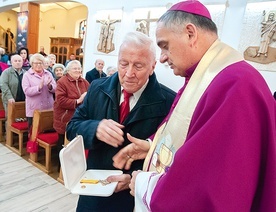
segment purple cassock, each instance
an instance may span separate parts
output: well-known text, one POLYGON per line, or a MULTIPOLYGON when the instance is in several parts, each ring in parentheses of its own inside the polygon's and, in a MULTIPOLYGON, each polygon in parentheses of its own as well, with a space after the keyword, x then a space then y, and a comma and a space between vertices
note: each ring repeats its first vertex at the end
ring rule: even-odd
POLYGON ((190 124, 185 143, 175 152, 174 161, 164 175, 160 178, 153 191, 150 203, 150 211, 252 211, 276 212, 276 102, 273 98, 270 90, 261 75, 251 66, 244 61, 240 61, 224 68, 212 81, 201 97, 194 111, 190 124))

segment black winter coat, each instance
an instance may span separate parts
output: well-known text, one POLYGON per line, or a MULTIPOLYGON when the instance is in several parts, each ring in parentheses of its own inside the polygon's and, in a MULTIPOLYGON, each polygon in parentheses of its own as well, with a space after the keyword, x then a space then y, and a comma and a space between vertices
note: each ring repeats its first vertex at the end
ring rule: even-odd
MULTIPOLYGON (((90 86, 87 94, 82 105, 78 107, 73 117, 67 126, 67 136, 70 141, 77 135, 83 135, 84 141, 85 149, 89 149, 89 153, 87 161, 87 169, 100 169, 111 170, 115 169, 113 165, 112 157, 122 148, 130 143, 126 137, 127 132, 133 136, 141 139, 145 139, 155 133, 159 125, 168 113, 175 97, 175 92, 166 87, 158 82, 155 74, 150 76, 148 84, 143 92, 134 108, 130 112, 122 124, 124 125, 125 140, 122 146, 116 148, 96 139, 96 130, 101 119, 112 119, 119 122, 119 104, 121 92, 121 88, 118 77, 118 72, 110 77, 94 80, 90 86)), ((78 209, 85 208, 101 211, 133 211, 134 203, 133 198, 129 193, 129 189, 115 194, 107 198, 85 196, 81 196, 79 202, 78 209)), ((135 170, 142 169, 143 160, 133 162, 130 171, 123 170, 124 173, 131 173, 135 170)))

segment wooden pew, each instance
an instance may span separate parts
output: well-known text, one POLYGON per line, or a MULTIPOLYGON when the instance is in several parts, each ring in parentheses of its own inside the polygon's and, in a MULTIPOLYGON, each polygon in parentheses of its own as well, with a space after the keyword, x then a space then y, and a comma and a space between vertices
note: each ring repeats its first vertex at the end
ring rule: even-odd
POLYGON ((28 133, 28 125, 26 117, 25 106, 25 102, 17 102, 13 103, 8 103, 8 110, 6 139, 6 146, 20 156, 24 154, 23 149, 23 136, 28 133), (13 134, 18 134, 18 149, 14 144, 14 139, 13 134))
MULTIPOLYGON (((60 169, 59 175, 57 179, 57 181, 63 184, 64 184, 64 181, 61 166, 60 169)), ((69 141, 66 136, 66 133, 65 135, 64 142, 64 146, 66 146, 69 142, 69 141)))
POLYGON ((0 142, 2 142, 6 139, 4 139, 5 127, 5 123, 6 119, 5 112, 2 100, 2 93, 0 93, 0 142))
POLYGON ((38 153, 30 153, 30 155, 29 162, 30 162, 35 166, 43 171, 48 174, 52 171, 51 168, 51 155, 52 147, 56 146, 57 144, 58 137, 58 133, 53 130, 53 110, 36 110, 34 111, 33 122, 32 133, 30 141, 36 141, 38 142, 38 146, 44 148, 45 150, 45 163, 43 164, 38 161, 38 153))

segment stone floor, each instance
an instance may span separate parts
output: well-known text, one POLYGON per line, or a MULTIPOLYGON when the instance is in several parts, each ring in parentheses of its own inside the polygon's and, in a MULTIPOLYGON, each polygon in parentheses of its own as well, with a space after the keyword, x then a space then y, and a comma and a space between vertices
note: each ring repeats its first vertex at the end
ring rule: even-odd
POLYGON ((33 166, 23 158, 19 156, 11 151, 0 142, 0 211, 15 212, 30 212, 28 211, 36 212, 40 211, 47 212, 66 212, 75 211, 78 195, 73 195, 60 183, 50 176, 33 166))

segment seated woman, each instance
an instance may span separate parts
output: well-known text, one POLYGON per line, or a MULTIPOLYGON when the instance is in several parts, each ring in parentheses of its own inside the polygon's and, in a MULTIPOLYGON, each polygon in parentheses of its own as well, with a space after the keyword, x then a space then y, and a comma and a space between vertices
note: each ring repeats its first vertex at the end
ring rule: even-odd
POLYGON ((54 101, 53 94, 56 88, 56 82, 51 73, 42 67, 44 67, 45 58, 41 54, 37 53, 31 57, 30 61, 31 67, 23 76, 22 83, 22 87, 26 97, 26 116, 28 120, 29 131, 31 128, 33 118, 34 110, 38 109, 41 110, 49 109, 53 109, 53 105, 54 101))
POLYGON ((81 77, 82 71, 81 63, 77 59, 69 62, 66 68, 67 73, 61 78, 57 82, 57 86, 55 94, 54 111, 54 129, 58 132, 59 136, 57 147, 59 152, 62 148, 63 143, 64 145, 65 131, 66 125, 70 120, 74 113, 76 108, 82 103, 85 96, 87 92, 89 85, 90 85, 88 81, 81 77))

